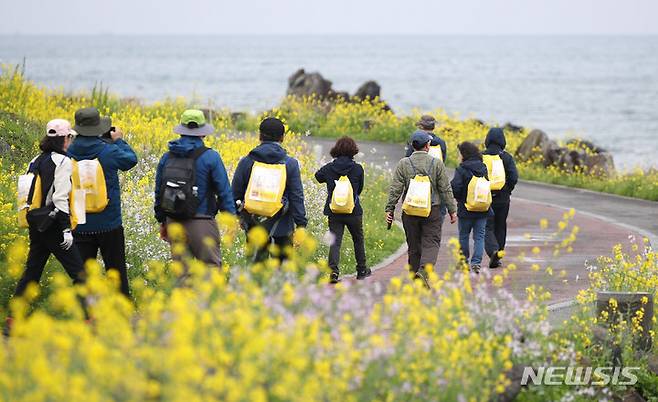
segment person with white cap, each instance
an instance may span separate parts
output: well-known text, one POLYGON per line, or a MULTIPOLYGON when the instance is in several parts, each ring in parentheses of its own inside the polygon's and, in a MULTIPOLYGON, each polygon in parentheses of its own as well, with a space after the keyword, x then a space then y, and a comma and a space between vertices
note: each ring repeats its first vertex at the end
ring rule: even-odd
POLYGON ((66 153, 75 133, 67 120, 56 119, 48 122, 45 135, 40 144, 41 154, 30 162, 28 172, 33 175, 26 204, 29 233, 30 246, 25 270, 18 282, 15 292, 16 297, 23 295, 29 283, 33 282, 38 284, 50 254, 54 255, 75 283, 82 283, 84 273, 83 262, 74 241, 71 231, 70 206, 72 163, 66 153))

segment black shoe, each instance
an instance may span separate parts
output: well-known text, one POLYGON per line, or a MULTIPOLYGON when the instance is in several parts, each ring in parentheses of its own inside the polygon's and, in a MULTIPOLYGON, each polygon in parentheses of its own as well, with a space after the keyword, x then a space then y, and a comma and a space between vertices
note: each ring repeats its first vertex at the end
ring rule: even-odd
POLYGON ((334 272, 332 272, 330 276, 330 284, 336 284, 340 282, 339 275, 338 273, 334 272))
POLYGON ((502 265, 501 259, 499 255, 499 251, 495 251, 490 258, 489 268, 492 269, 500 268, 502 265))
POLYGON ((358 280, 362 280, 372 275, 372 271, 369 269, 364 270, 366 271, 358 271, 357 274, 356 279, 358 280))

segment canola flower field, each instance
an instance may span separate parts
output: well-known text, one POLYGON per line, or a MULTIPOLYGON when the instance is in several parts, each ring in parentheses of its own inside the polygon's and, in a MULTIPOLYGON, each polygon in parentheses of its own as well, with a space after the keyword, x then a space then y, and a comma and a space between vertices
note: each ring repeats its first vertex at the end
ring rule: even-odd
MULTIPOLYGON (((598 290, 654 291, 658 286, 658 255, 641 240, 632 245, 634 256, 625 255, 620 246, 591 266, 590 287, 579 295, 577 313, 560 328, 549 326, 545 302, 551 296, 539 286, 528 287, 525 300, 517 300, 503 287, 513 263, 500 273, 473 276, 461 269, 455 241, 450 242, 456 263, 442 275, 429 270, 430 290, 402 275, 386 283, 327 285, 322 240, 323 217, 312 216, 309 231, 296 232, 297 255, 280 269, 270 262, 250 267, 241 253, 246 241, 230 217, 220 216, 227 267, 224 272, 190 261, 192 277, 184 287, 176 286, 176 275, 183 269, 180 263, 169 261, 167 247, 157 239, 157 227, 151 217, 152 171, 179 115, 186 105, 183 101, 161 103, 146 107, 99 94, 72 96, 39 88, 12 73, 0 75, 0 134, 13 138, 11 151, 0 159, 0 279, 4 318, 10 308, 14 318, 11 336, 0 341, 0 401, 489 401, 515 394, 516 372, 524 367, 608 365, 614 350, 619 350, 627 366, 640 366, 635 390, 648 400, 658 400, 658 381, 648 368, 652 354, 634 351, 633 338, 644 334, 655 339, 656 320, 649 334, 643 333, 636 317, 607 325, 607 317, 594 315, 592 303, 598 290), (125 226, 127 233, 134 301, 129 301, 117 292, 117 277, 105 276, 98 264, 89 264, 87 284, 74 287, 58 265, 52 263, 44 287, 30 286, 24 297, 8 302, 8 292, 23 268, 27 252, 26 235, 15 228, 14 181, 35 149, 42 123, 53 117, 71 116, 76 108, 94 104, 113 117, 115 124, 132 133, 127 138, 142 159, 137 169, 122 177, 125 226), (610 336, 603 341, 594 335, 600 327, 610 336), (80 298, 86 301, 88 318, 80 306, 80 298)), ((612 400, 628 391, 625 386, 601 385, 594 379, 580 386, 525 387, 515 399, 522 401, 566 400, 571 401, 612 400)), ((395 249, 402 240, 402 233, 381 231, 375 224, 366 228, 370 258, 379 258, 395 249)), ((256 138, 238 139, 225 135, 210 140, 230 167, 255 144, 256 138)), ((373 170, 368 177, 373 223, 381 220, 380 206, 388 183, 373 170)), ((577 228, 569 228, 569 213, 554 228, 566 252, 576 239, 577 228)), ((306 181, 308 211, 322 211, 321 187, 306 181)), ((285 146, 300 158, 307 177, 316 165, 307 152, 290 140, 285 146)), ((212 123, 228 132, 236 127, 229 115, 218 114, 212 123)), ((539 224, 546 231, 554 230, 544 219, 539 224)))

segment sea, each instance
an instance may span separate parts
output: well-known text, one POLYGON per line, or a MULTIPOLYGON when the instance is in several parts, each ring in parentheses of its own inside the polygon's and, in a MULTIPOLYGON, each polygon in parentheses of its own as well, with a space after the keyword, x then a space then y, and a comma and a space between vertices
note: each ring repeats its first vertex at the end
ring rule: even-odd
POLYGON ((201 106, 258 112, 275 106, 285 95, 288 77, 300 68, 319 72, 333 83, 334 89, 354 92, 366 80, 376 80, 381 86, 383 99, 399 114, 415 109, 429 111, 440 108, 465 118, 470 117, 501 124, 508 122, 531 128, 540 128, 553 138, 563 139, 575 137, 591 140, 613 153, 617 167, 622 169, 658 167, 658 36, 255 36, 16 36, 0 36, 0 64, 25 64, 26 77, 40 84, 71 91, 88 90, 100 83, 118 96, 139 98, 147 102, 182 96, 201 106))

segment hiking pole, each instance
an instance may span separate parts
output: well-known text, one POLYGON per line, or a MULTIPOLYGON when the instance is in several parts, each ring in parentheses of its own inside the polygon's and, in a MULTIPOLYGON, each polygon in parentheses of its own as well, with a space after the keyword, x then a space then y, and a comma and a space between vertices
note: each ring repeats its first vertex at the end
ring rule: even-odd
POLYGON ((392 224, 392 222, 389 222, 387 225, 387 230, 391 230, 392 224))

